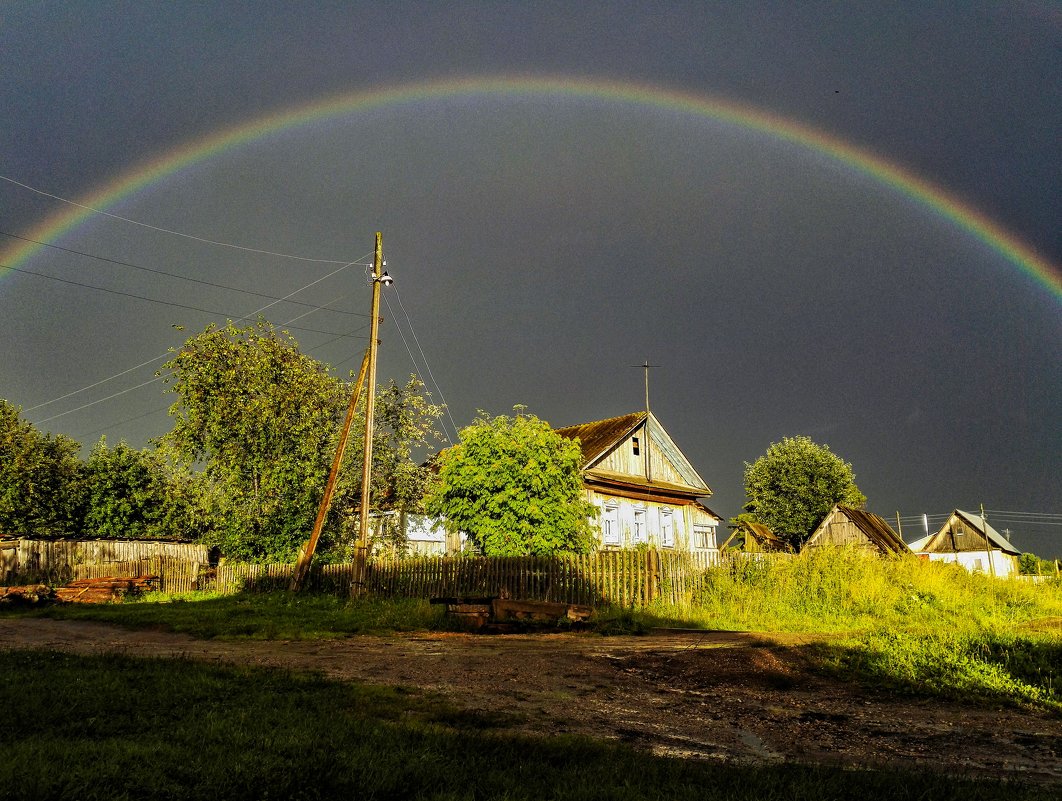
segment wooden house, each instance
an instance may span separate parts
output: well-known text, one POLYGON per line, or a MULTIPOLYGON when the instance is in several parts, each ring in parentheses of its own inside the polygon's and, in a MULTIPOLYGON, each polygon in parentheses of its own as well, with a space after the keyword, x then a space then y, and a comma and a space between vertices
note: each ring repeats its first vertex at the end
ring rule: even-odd
POLYGON ((587 499, 599 508, 600 548, 613 549, 642 545, 699 552, 717 552, 717 532, 721 519, 700 500, 711 495, 711 490, 653 414, 642 411, 603 420, 555 429, 561 436, 579 441, 583 457, 581 471, 587 499))
MULTIPOLYGON (((603 420, 555 429, 563 438, 578 439, 582 452, 581 474, 587 500, 599 508, 600 548, 607 549, 635 547, 640 545, 718 554, 717 533, 721 518, 702 503, 701 499, 711 495, 711 490, 654 416, 643 411, 603 420)), ((463 543, 445 532, 445 527, 438 521, 415 515, 403 515, 401 520, 408 552, 424 554, 444 554, 460 550, 463 543)))
POLYGON ((867 511, 844 505, 835 505, 804 544, 802 550, 825 546, 854 547, 882 554, 910 552, 907 545, 883 518, 867 511))
POLYGON ((743 551, 752 553, 785 552, 789 550, 788 545, 765 525, 749 521, 743 521, 734 527, 733 531, 721 548, 724 549, 732 543, 743 551))
POLYGON ((980 514, 954 510, 938 531, 911 544, 910 548, 921 557, 934 561, 954 562, 960 564, 971 572, 978 571, 1004 577, 1017 574, 1019 553, 1009 541, 982 518, 980 514))

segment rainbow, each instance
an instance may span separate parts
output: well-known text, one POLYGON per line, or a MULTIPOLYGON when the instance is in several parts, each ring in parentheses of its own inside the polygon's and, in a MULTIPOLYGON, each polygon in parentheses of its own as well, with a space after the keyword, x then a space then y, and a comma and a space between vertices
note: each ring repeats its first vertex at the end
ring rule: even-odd
MULTIPOLYGON (((650 85, 568 77, 526 77, 498 76, 427 81, 338 95, 253 120, 191 142, 128 172, 39 223, 26 237, 48 243, 61 237, 98 212, 184 168, 276 132, 293 129, 353 113, 431 100, 485 97, 562 97, 602 101, 700 116, 750 129, 822 154, 873 179, 921 205, 970 234, 1044 286, 1058 299, 1062 299, 1062 271, 1025 243, 968 204, 897 165, 825 133, 786 118, 725 100, 650 85)), ((30 259, 43 246, 33 243, 16 243, 0 254, 0 276, 30 259)))

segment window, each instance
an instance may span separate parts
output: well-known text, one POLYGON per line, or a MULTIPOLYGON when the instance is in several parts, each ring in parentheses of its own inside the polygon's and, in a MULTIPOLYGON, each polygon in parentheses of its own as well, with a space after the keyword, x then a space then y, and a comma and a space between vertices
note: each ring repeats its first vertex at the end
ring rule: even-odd
POLYGON ((607 503, 604 507, 601 522, 602 539, 605 545, 620 545, 620 540, 618 518, 618 506, 614 503, 607 503))
POLYGON ((962 523, 957 523, 954 528, 954 532, 956 536, 961 536, 965 534, 964 527, 962 523))
POLYGON ((640 445, 638 436, 631 439, 632 441, 633 455, 638 456, 640 453, 640 445))
POLYGON ((664 547, 674 547, 674 527, 672 509, 663 508, 660 513, 661 543, 664 547))
POLYGON ((694 546, 703 549, 714 549, 716 546, 715 527, 703 525, 694 525, 694 546))
POLYGON ((633 539, 635 543, 647 542, 646 533, 646 514, 645 509, 638 509, 636 508, 633 513, 634 526, 633 539))

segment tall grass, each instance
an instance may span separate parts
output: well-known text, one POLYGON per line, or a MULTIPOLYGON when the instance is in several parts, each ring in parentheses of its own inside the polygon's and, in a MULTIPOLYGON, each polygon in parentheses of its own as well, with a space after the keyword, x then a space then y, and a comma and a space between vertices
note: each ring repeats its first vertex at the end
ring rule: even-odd
POLYGON ((737 563, 714 569, 687 614, 691 620, 717 628, 825 632, 843 632, 886 624, 940 628, 993 628, 1010 626, 1038 618, 1062 616, 1062 582, 1028 583, 1017 580, 1002 580, 970 573, 958 566, 924 561, 909 557, 877 558, 854 549, 822 548, 800 554, 792 560, 737 563))
POLYGON ((750 562, 714 570, 687 616, 693 623, 708 628, 835 633, 846 635, 818 645, 812 652, 821 666, 832 673, 901 692, 1027 703, 1062 711, 1062 582, 1029 583, 969 573, 961 567, 903 557, 882 559, 851 549, 818 549, 784 562, 750 562))

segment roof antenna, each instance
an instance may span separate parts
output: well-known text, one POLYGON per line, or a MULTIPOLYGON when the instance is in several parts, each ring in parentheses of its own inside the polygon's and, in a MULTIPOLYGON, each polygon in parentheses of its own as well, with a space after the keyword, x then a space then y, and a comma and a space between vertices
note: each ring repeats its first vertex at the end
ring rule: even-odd
POLYGON ((645 380, 645 409, 646 413, 645 432, 646 439, 645 460, 646 477, 648 482, 652 483, 651 460, 651 441, 649 431, 650 408, 649 397, 649 370, 661 367, 660 365, 652 365, 646 359, 643 364, 628 367, 644 369, 645 380))

